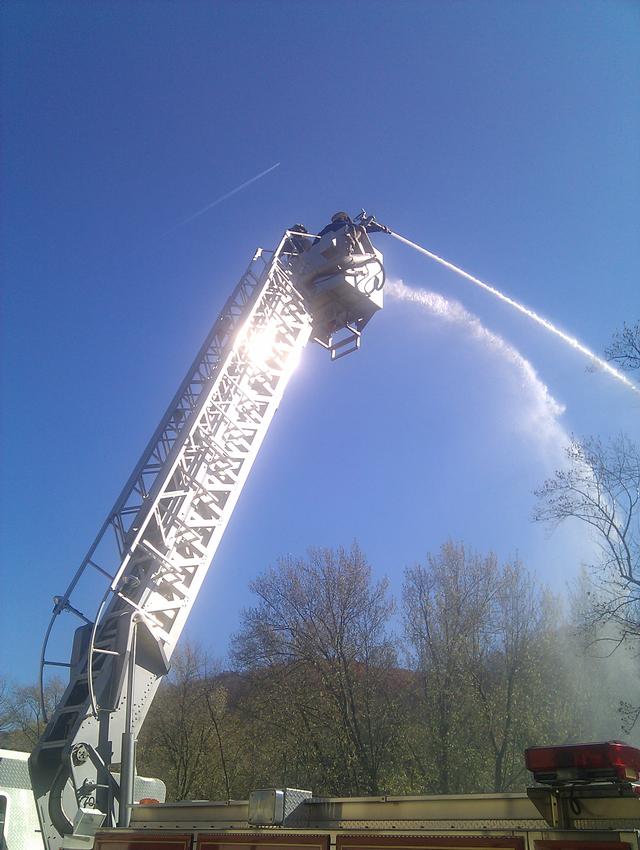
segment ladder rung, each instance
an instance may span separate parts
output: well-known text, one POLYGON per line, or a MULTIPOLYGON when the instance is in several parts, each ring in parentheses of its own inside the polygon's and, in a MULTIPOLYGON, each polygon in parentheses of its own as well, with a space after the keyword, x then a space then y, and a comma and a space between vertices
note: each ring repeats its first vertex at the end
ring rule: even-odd
POLYGON ((62 749, 66 746, 67 742, 66 740, 55 740, 53 741, 41 742, 38 748, 43 750, 62 749))
POLYGON ((54 613, 59 614, 65 611, 71 613, 83 621, 88 625, 93 625, 93 623, 80 611, 73 606, 65 596, 55 596, 53 600, 55 605, 54 609, 54 613))
POLYGON ((56 713, 60 715, 65 714, 76 713, 80 710, 84 708, 84 704, 76 704, 74 705, 66 706, 62 708, 58 709, 56 713))

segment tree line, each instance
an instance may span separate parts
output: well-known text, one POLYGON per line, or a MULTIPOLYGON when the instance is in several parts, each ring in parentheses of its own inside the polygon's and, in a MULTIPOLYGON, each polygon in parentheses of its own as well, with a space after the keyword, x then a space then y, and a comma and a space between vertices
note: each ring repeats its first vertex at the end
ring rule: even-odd
MULTIPOLYGON (((596 438, 574 439, 567 448, 565 465, 538 489, 534 519, 551 524, 575 521, 601 546, 601 559, 587 566, 575 584, 568 608, 543 587, 517 558, 501 564, 495 556, 476 553, 453 541, 405 571, 401 600, 392 600, 387 581, 376 579, 361 549, 311 549, 306 558, 285 557, 251 584, 255 604, 245 611, 225 668, 191 645, 182 650, 153 707, 140 741, 140 769, 168 780, 170 797, 243 798, 251 788, 288 785, 330 795, 474 792, 520 790, 527 780, 521 753, 529 745, 636 736, 640 705, 637 650, 640 631, 640 451, 628 436, 621 435, 605 443, 596 438)), ((640 322, 616 333, 604 356, 626 372, 640 370, 640 322)))
MULTIPOLYGON (((522 754, 526 746, 616 736, 620 728, 619 701, 640 704, 640 693, 626 666, 596 657, 588 650, 594 643, 575 627, 590 592, 577 593, 570 616, 517 558, 501 564, 495 556, 475 553, 460 543, 449 542, 405 572, 401 599, 395 603, 386 579, 376 579, 361 548, 311 549, 306 557, 282 559, 251 583, 254 604, 244 611, 226 663, 214 662, 204 650, 188 643, 174 655, 172 671, 159 690, 139 739, 138 772, 166 780, 170 799, 243 799, 252 788, 282 786, 307 788, 324 795, 480 792, 522 789, 527 780, 522 754)), ((24 687, 2 695, 3 745, 30 750, 43 728, 36 688, 24 687)), ((46 696, 51 705, 61 695, 62 683, 54 679, 46 696)))

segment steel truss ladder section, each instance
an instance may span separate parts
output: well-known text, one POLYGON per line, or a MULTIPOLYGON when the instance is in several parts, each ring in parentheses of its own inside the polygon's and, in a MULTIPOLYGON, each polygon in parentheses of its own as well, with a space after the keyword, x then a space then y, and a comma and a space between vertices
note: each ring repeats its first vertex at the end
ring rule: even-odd
POLYGON ((46 658, 51 628, 61 612, 70 611, 86 623, 76 631, 72 661, 58 666, 70 666, 70 682, 29 762, 46 846, 73 830, 62 803, 72 775, 80 801, 108 813, 118 792, 107 774, 107 765, 120 762, 120 739, 123 732, 128 701, 132 701, 131 716, 134 731, 140 728, 203 581, 211 561, 287 383, 310 336, 311 320, 302 298, 293 285, 284 236, 275 253, 259 250, 219 317, 155 433, 64 596, 57 599, 42 655, 42 668, 57 663, 46 658), (72 594, 81 578, 90 573, 108 583, 95 618, 86 618, 72 602, 72 594), (127 693, 129 650, 135 644, 134 694, 127 693), (105 538, 115 541, 111 563, 97 554, 109 550, 105 538), (76 766, 87 775, 79 795, 76 766))

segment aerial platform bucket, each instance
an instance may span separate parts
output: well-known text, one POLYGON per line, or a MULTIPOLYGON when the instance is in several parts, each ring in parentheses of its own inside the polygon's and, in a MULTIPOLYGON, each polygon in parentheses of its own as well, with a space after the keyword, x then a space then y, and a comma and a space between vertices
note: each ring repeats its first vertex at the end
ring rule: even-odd
POLYGON ((332 359, 337 359, 359 348, 361 331, 383 304, 383 289, 385 278, 382 253, 374 248, 364 227, 350 224, 337 231, 327 233, 297 258, 294 273, 296 281, 307 302, 313 319, 312 338, 331 351, 332 359))

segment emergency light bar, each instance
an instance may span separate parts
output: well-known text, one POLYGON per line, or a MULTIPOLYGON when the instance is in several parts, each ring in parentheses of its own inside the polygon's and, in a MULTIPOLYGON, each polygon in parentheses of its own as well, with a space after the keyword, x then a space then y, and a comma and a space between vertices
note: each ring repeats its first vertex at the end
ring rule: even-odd
POLYGON ((545 784, 559 785, 576 782, 615 782, 619 783, 636 782, 640 777, 640 750, 621 742, 614 741, 550 747, 532 747, 525 750, 525 761, 527 769, 532 772, 536 781, 545 784))

